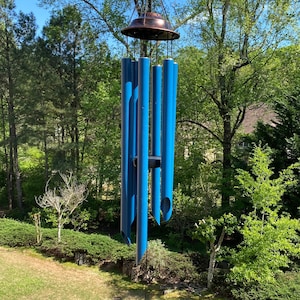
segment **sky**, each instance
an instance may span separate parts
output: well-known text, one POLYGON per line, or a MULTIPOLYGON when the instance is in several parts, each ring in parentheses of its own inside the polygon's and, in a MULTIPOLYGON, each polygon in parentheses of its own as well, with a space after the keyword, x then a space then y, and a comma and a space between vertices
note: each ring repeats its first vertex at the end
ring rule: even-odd
POLYGON ((50 16, 50 13, 45 9, 38 6, 38 0, 15 0, 16 8, 16 12, 23 11, 21 12, 28 13, 33 12, 36 18, 36 20, 38 27, 38 32, 40 32, 48 20, 50 16))

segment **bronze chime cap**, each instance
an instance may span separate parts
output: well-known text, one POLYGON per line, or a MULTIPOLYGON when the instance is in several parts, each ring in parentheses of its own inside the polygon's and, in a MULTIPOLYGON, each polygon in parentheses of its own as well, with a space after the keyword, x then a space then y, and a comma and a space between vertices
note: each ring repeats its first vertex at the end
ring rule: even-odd
POLYGON ((173 40, 178 39, 180 35, 176 32, 172 30, 171 25, 169 22, 162 18, 160 14, 153 12, 147 12, 138 18, 133 20, 129 26, 121 30, 121 33, 128 36, 144 40, 173 40))

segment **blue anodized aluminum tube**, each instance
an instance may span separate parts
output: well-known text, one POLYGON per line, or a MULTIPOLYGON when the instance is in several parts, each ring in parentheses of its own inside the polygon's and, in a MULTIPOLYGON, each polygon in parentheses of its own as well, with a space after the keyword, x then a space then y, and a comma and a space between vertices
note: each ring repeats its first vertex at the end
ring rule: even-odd
POLYGON ((138 264, 147 250, 148 228, 148 154, 149 148, 148 144, 149 134, 149 99, 150 67, 150 58, 143 57, 139 58, 138 83, 139 87, 138 112, 138 119, 137 160, 137 255, 136 259, 138 264))
POLYGON ((173 181, 174 155, 174 140, 173 136, 174 126, 174 97, 174 63, 172 59, 166 59, 163 63, 163 103, 162 108, 163 112, 162 125, 162 146, 161 169, 162 174, 161 193, 161 207, 164 221, 168 221, 170 219, 172 212, 173 181))
MULTIPOLYGON (((176 127, 176 104, 177 92, 178 72, 178 64, 174 62, 173 69, 173 89, 172 110, 172 129, 170 133, 172 137, 169 155, 170 155, 170 169, 169 173, 170 179, 169 177, 170 182, 170 186, 171 192, 170 190, 171 200, 171 208, 172 209, 173 197, 174 172, 175 163, 174 165, 175 154, 175 147, 176 127)), ((166 214, 165 218, 169 219, 171 217, 172 211, 172 210, 167 214, 166 214)))
MULTIPOLYGON (((158 65, 152 67, 152 106, 151 143, 151 152, 152 156, 157 157, 161 157, 161 103, 162 81, 162 66, 158 65)), ((160 181, 161 169, 158 167, 151 169, 152 177, 151 196, 151 200, 152 214, 157 223, 160 224, 160 202, 161 204, 160 195, 160 181)))
POLYGON ((129 156, 129 105, 132 94, 131 69, 131 59, 127 58, 123 58, 121 62, 121 111, 122 115, 121 120, 121 153, 122 151, 121 169, 121 226, 120 230, 124 239, 127 244, 131 244, 130 235, 130 229, 131 225, 129 216, 130 206, 128 194, 129 180, 128 176, 129 156))
POLYGON ((136 216, 136 205, 137 183, 137 170, 134 164, 134 160, 137 155, 137 114, 138 92, 138 62, 132 60, 131 67, 132 93, 132 95, 129 106, 129 155, 128 178, 128 184, 129 182, 128 191, 128 218, 131 226, 136 216))

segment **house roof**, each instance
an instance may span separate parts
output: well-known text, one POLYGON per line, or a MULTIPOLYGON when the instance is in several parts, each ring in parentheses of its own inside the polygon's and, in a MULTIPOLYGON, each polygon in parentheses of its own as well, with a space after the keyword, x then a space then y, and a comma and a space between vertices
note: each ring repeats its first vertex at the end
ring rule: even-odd
POLYGON ((245 117, 243 121, 241 126, 241 130, 246 134, 252 133, 255 129, 256 126, 259 121, 265 124, 268 124, 272 126, 276 126, 276 118, 277 120, 276 114, 267 104, 263 103, 257 103, 259 104, 254 104, 250 106, 246 109, 245 117))

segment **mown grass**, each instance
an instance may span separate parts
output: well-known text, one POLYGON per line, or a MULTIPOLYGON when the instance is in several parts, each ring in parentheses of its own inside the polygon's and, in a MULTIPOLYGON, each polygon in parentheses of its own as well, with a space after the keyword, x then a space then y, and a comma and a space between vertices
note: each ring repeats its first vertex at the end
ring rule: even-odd
POLYGON ((164 295, 164 291, 159 284, 155 285, 137 284, 119 273, 106 272, 99 269, 99 263, 106 261, 116 262, 122 259, 130 258, 134 253, 134 249, 116 241, 107 236, 96 234, 86 234, 64 229, 61 243, 56 242, 56 229, 42 229, 44 239, 37 245, 35 237, 35 229, 33 225, 16 221, 11 219, 0 219, 0 299, 8 300, 21 299, 65 299, 90 299, 110 300, 119 299, 189 299, 193 300, 202 299, 218 299, 209 294, 199 296, 183 290, 173 291, 164 295), (92 266, 77 266, 74 262, 74 255, 75 251, 83 251, 92 266))
POLYGON ((190 294, 185 291, 175 291, 164 295, 158 286, 133 283, 121 275, 101 271, 96 267, 88 267, 78 266, 72 263, 60 263, 49 258, 44 257, 30 249, 16 249, 0 247, 0 299, 6 300, 23 299, 42 299, 57 300, 61 299, 68 300, 80 299, 85 300, 102 299, 100 300, 127 299, 189 299, 193 300, 202 299, 210 299, 209 295, 202 297, 190 294))

